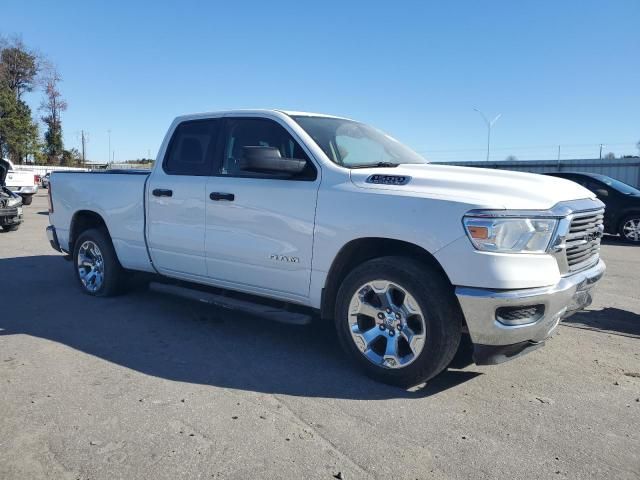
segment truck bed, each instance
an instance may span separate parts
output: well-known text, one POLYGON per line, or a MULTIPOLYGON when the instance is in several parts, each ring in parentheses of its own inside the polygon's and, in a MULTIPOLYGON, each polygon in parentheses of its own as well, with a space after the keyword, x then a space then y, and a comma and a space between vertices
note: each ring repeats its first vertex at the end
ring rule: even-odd
POLYGON ((51 224, 55 225, 60 245, 64 250, 69 251, 69 237, 76 215, 86 212, 92 212, 99 215, 105 222, 118 257, 123 267, 137 270, 152 271, 145 243, 144 231, 145 227, 145 201, 144 197, 145 183, 150 172, 145 170, 112 170, 101 172, 52 172, 50 183, 53 211, 50 215, 51 224))

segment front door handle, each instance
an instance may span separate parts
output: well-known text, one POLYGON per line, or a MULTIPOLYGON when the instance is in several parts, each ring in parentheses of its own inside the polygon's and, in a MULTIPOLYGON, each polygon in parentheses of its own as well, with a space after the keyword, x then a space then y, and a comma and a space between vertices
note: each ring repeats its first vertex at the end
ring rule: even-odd
POLYGON ((152 192, 153 195, 159 197, 172 197, 172 190, 168 189, 154 189, 152 192))
POLYGON ((211 193, 210 194, 210 199, 216 201, 225 200, 230 201, 234 201, 235 197, 235 195, 231 193, 213 192, 211 193))

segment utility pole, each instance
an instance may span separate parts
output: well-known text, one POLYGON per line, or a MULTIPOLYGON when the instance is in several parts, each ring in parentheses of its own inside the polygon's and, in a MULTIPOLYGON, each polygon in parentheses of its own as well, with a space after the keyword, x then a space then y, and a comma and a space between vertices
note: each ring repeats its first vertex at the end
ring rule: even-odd
POLYGON ((86 146, 85 133, 83 129, 81 132, 81 139, 82 159, 82 164, 84 168, 86 165, 86 146))
POLYGON ((501 117, 501 113, 496 116, 493 120, 489 121, 487 117, 480 110, 476 108, 474 108, 475 111, 479 113, 482 117, 486 124, 488 129, 487 138, 487 151, 486 160, 489 161, 490 155, 490 150, 491 130, 492 126, 494 125, 497 120, 501 117))

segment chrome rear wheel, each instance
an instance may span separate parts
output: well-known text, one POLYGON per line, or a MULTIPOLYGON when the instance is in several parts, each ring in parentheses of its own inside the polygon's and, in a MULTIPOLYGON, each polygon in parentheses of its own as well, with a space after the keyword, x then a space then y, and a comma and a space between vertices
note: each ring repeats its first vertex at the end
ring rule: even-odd
POLYGON ((86 240, 81 245, 78 251, 77 258, 77 267, 79 278, 83 286, 88 292, 95 293, 102 287, 104 280, 104 260, 101 252, 97 244, 90 240, 86 240))

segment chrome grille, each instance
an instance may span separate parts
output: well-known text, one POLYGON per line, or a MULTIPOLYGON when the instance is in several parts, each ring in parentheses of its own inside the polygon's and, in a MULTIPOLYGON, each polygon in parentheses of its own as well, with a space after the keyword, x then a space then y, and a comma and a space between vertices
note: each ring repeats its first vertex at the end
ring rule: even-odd
POLYGON ((598 210, 589 212, 579 212, 573 215, 568 233, 565 238, 566 249, 565 252, 569 272, 574 272, 595 264, 599 258, 600 243, 603 230, 603 216, 604 210, 598 210))

